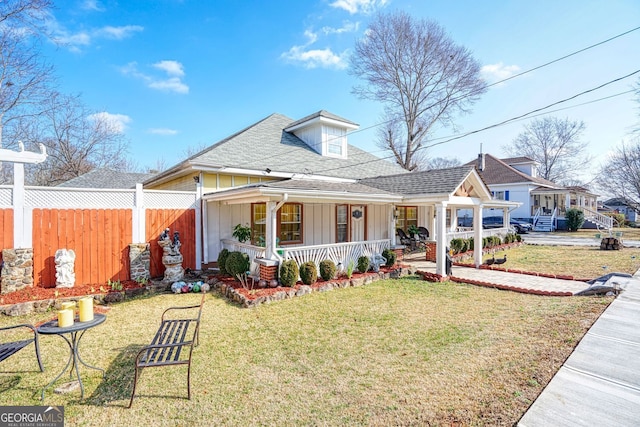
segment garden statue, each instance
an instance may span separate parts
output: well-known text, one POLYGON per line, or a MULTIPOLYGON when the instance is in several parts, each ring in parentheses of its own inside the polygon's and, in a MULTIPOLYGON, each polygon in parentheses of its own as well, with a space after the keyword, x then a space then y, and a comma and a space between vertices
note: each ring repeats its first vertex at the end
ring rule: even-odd
POLYGON ((55 252, 56 278, 56 288, 72 288, 75 283, 75 278, 74 265, 76 256, 74 250, 60 249, 55 252))
POLYGON ((166 228, 161 234, 159 238, 159 241, 162 241, 169 240, 169 235, 170 229, 168 228, 166 228))
POLYGON ((182 280, 185 275, 185 271, 182 266, 183 258, 180 252, 181 243, 179 237, 179 232, 175 231, 173 235, 173 240, 170 239, 170 229, 166 228, 160 237, 158 244, 163 250, 162 262, 165 267, 164 277, 162 281, 165 284, 169 285, 182 280))

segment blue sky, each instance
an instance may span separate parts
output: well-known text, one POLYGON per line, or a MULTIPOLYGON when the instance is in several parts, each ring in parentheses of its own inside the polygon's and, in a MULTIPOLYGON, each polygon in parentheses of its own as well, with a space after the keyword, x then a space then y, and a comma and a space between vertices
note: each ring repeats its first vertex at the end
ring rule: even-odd
MULTIPOLYGON (((381 104, 358 99, 350 93, 357 80, 348 73, 348 59, 357 38, 362 37, 373 12, 403 10, 418 18, 433 19, 445 28, 453 40, 469 49, 484 68, 484 77, 490 82, 527 70, 640 26, 640 3, 636 0, 543 0, 539 1, 367 0, 263 1, 203 0, 57 0, 51 23, 53 32, 64 45, 49 45, 43 50, 56 70, 61 91, 81 94, 85 104, 117 121, 130 143, 130 154, 141 167, 155 167, 160 159, 168 167, 184 159, 187 148, 209 145, 275 112, 297 119, 323 109, 358 123, 362 129, 350 135, 349 143, 384 157, 374 143, 375 127, 380 122, 381 104)), ((567 98, 640 69, 640 30, 491 88, 473 108, 473 112, 456 120, 459 130, 439 129, 434 137, 440 142, 453 135, 477 130, 567 98)), ((640 112, 631 92, 598 102, 593 101, 631 90, 640 73, 552 109, 571 107, 551 115, 586 122, 585 136, 597 164, 606 160, 606 152, 620 143, 639 120, 640 112)), ((523 129, 527 119, 432 147, 428 153, 434 157, 455 157, 464 162, 475 159, 482 143, 484 152, 503 157, 502 147, 514 139, 523 129)))

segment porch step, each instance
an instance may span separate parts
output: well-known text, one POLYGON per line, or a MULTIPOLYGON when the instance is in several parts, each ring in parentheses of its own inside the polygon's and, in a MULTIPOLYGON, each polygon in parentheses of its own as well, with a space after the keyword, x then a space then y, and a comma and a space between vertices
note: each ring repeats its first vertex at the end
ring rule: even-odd
POLYGON ((537 221, 534 225, 534 231, 549 232, 554 231, 552 217, 548 216, 541 216, 539 217, 538 217, 537 221))

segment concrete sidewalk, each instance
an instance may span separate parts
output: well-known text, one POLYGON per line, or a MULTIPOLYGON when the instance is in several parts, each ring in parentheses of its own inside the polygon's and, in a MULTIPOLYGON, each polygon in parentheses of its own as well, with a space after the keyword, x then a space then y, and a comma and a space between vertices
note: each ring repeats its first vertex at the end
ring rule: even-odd
POLYGON ((609 280, 615 280, 623 290, 590 329, 551 381, 517 424, 523 427, 551 426, 636 426, 640 424, 640 279, 636 276, 632 278, 615 277, 609 280))
MULTIPOLYGON (((525 243, 536 245, 561 246, 580 246, 599 247, 601 239, 596 239, 595 236, 597 232, 594 230, 594 238, 580 237, 574 237, 554 235, 553 233, 537 232, 532 232, 520 235, 525 243)), ((626 240, 623 233, 622 240, 624 247, 640 247, 640 241, 634 240, 626 240)), ((606 237, 606 233, 602 233, 602 237, 606 237)))

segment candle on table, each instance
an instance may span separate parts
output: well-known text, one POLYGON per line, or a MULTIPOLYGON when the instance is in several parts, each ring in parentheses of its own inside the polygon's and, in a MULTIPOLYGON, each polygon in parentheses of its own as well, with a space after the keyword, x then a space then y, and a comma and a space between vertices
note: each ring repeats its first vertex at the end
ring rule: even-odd
POLYGON ((58 326, 61 327, 68 327, 73 325, 74 321, 74 314, 72 309, 68 308, 67 309, 59 310, 58 313, 58 326))
POLYGON ((73 311, 75 309, 76 303, 72 301, 67 301, 69 302, 62 302, 61 305, 61 310, 70 309, 73 311))
POLYGON ((93 309, 93 297, 86 297, 79 300, 79 319, 81 322, 92 321, 94 316, 93 309))

